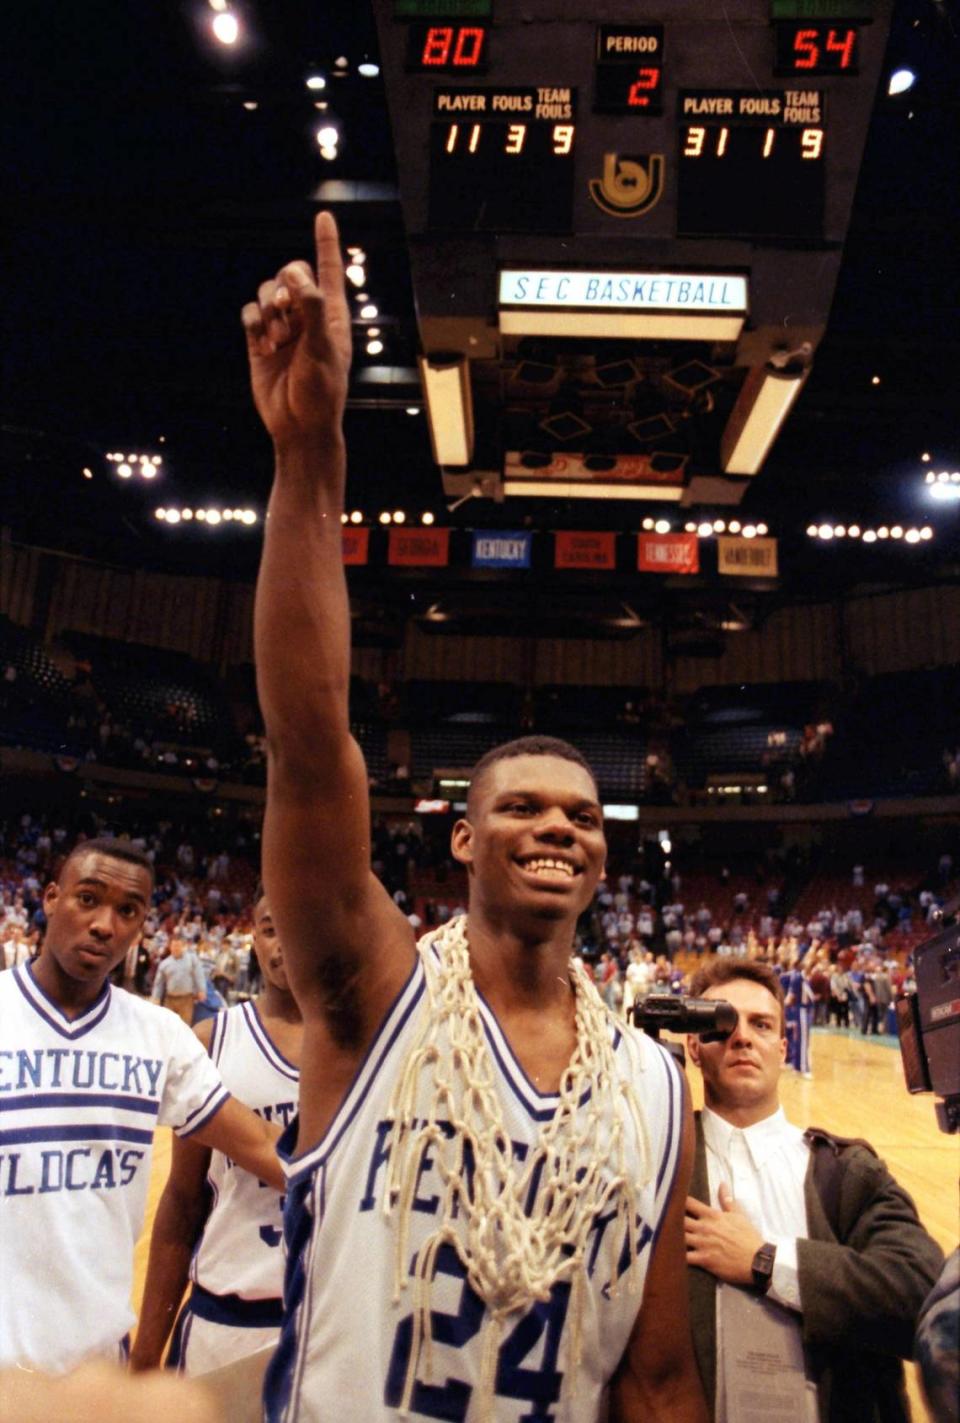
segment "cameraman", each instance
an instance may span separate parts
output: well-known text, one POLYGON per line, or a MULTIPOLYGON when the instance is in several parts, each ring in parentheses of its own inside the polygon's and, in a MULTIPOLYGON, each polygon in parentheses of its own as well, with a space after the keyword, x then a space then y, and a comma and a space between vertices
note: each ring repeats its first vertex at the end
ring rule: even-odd
POLYGON ((713 959, 695 973, 691 995, 728 1001, 738 1012, 737 1026, 725 1041, 705 1043, 697 1036, 687 1037, 688 1056, 703 1075, 705 1110, 697 1115, 697 1147, 687 1211, 686 1237, 692 1332, 705 1391, 718 1423, 732 1423, 749 1413, 756 1393, 776 1394, 783 1414, 805 1423, 844 1423, 907 1420, 901 1358, 910 1357, 918 1312, 940 1269, 943 1254, 919 1222, 913 1203, 866 1143, 834 1137, 816 1128, 803 1132, 786 1120, 778 1099, 779 1075, 786 1051, 782 989, 777 975, 761 962, 713 959))

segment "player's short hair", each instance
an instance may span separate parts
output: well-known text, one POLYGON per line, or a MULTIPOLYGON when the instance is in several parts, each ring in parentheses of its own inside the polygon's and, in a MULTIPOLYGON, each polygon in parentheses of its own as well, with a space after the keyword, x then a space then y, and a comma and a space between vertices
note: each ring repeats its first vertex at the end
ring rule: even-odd
POLYGON ((69 851, 60 868, 58 880, 70 863, 83 855, 93 853, 134 864, 146 870, 150 878, 151 890, 155 884, 155 876, 154 867, 146 853, 136 847, 127 839, 116 839, 106 836, 102 836, 79 842, 69 851))
POLYGON ((784 1029, 785 1018, 783 986, 777 973, 771 966, 758 960, 736 959, 714 955, 709 957, 696 970, 690 980, 689 992, 691 997, 699 997, 709 988, 721 987, 737 980, 746 980, 754 982, 767 989, 779 1004, 781 1034, 784 1029))
POLYGON ((597 783, 592 767, 580 751, 567 741, 547 735, 527 735, 491 748, 476 763, 472 770, 467 799, 467 814, 471 813, 475 806, 477 789, 484 775, 491 766, 502 760, 523 756, 552 756, 575 763, 586 771, 596 787, 597 783))

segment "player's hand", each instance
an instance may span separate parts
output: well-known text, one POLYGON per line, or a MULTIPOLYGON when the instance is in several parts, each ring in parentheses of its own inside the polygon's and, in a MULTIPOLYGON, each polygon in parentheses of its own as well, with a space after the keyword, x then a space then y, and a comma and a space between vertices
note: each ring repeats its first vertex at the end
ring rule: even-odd
POLYGON ((277 447, 340 434, 351 356, 351 327, 337 227, 331 213, 319 213, 315 222, 316 270, 303 261, 288 262, 274 278, 260 285, 257 301, 249 303, 242 309, 255 407, 277 447))
POLYGON ((725 1283, 748 1286, 753 1283, 752 1260, 764 1241, 763 1237, 737 1205, 728 1188, 721 1184, 719 1191, 720 1209, 715 1209, 689 1195, 686 1203, 685 1238, 687 1263, 706 1270, 725 1283))

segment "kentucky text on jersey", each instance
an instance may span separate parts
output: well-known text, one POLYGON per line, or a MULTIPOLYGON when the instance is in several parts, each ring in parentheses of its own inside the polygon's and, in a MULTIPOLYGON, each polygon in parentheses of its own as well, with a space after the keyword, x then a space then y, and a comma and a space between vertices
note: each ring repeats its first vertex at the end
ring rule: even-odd
MULTIPOLYGON (((0 1093, 46 1088, 87 1090, 97 1088, 106 1092, 133 1093, 140 1097, 159 1099, 163 1064, 160 1059, 142 1057, 132 1053, 105 1052, 57 1047, 42 1049, 0 1049, 0 1093)), ((56 1105, 41 1101, 31 1104, 35 1106, 56 1105)), ((128 1102, 119 1105, 133 1106, 128 1102)))
MULTIPOLYGON (((389 1159, 388 1141, 392 1125, 390 1118, 377 1123, 374 1143, 365 1180, 365 1189, 358 1206, 360 1213, 376 1208, 381 1175, 389 1159)), ((412 1211, 434 1216, 440 1207, 441 1195, 431 1191, 430 1177, 433 1173, 433 1158, 427 1149, 421 1158, 416 1187, 411 1204, 412 1211)), ((597 1214, 591 1229, 591 1245, 586 1257, 588 1273, 592 1276, 607 1227, 615 1220, 617 1212, 613 1210, 607 1214, 597 1214)), ((528 1216, 532 1211, 540 1186, 542 1170, 536 1168, 532 1173, 524 1208, 528 1216)), ((637 1255, 642 1254, 652 1237, 651 1227, 637 1215, 637 1255)), ((468 1141, 464 1153, 464 1176, 466 1192, 470 1194, 474 1168, 468 1141)), ((511 1154, 518 1163, 526 1160, 529 1148, 527 1143, 511 1140, 511 1154)), ((626 1240, 617 1267, 617 1276, 623 1274, 630 1263, 626 1240)), ((436 1124, 445 1137, 452 1139, 455 1134, 453 1123, 439 1119, 436 1124)), ((414 1121, 414 1131, 426 1123, 414 1121)), ((578 1175, 586 1174, 584 1167, 578 1175)))

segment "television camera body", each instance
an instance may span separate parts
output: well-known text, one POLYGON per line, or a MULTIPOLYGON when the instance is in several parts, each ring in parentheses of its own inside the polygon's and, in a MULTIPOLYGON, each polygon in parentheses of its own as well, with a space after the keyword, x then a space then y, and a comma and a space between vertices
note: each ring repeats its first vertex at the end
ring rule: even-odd
POLYGON ((941 1099, 936 1104, 937 1121, 942 1131, 952 1133, 960 1132, 960 925, 956 921, 956 905, 949 905, 946 912, 953 911, 954 922, 917 947, 914 953, 916 992, 902 996, 896 1002, 900 1046, 907 1088, 910 1093, 933 1092, 941 1099))

